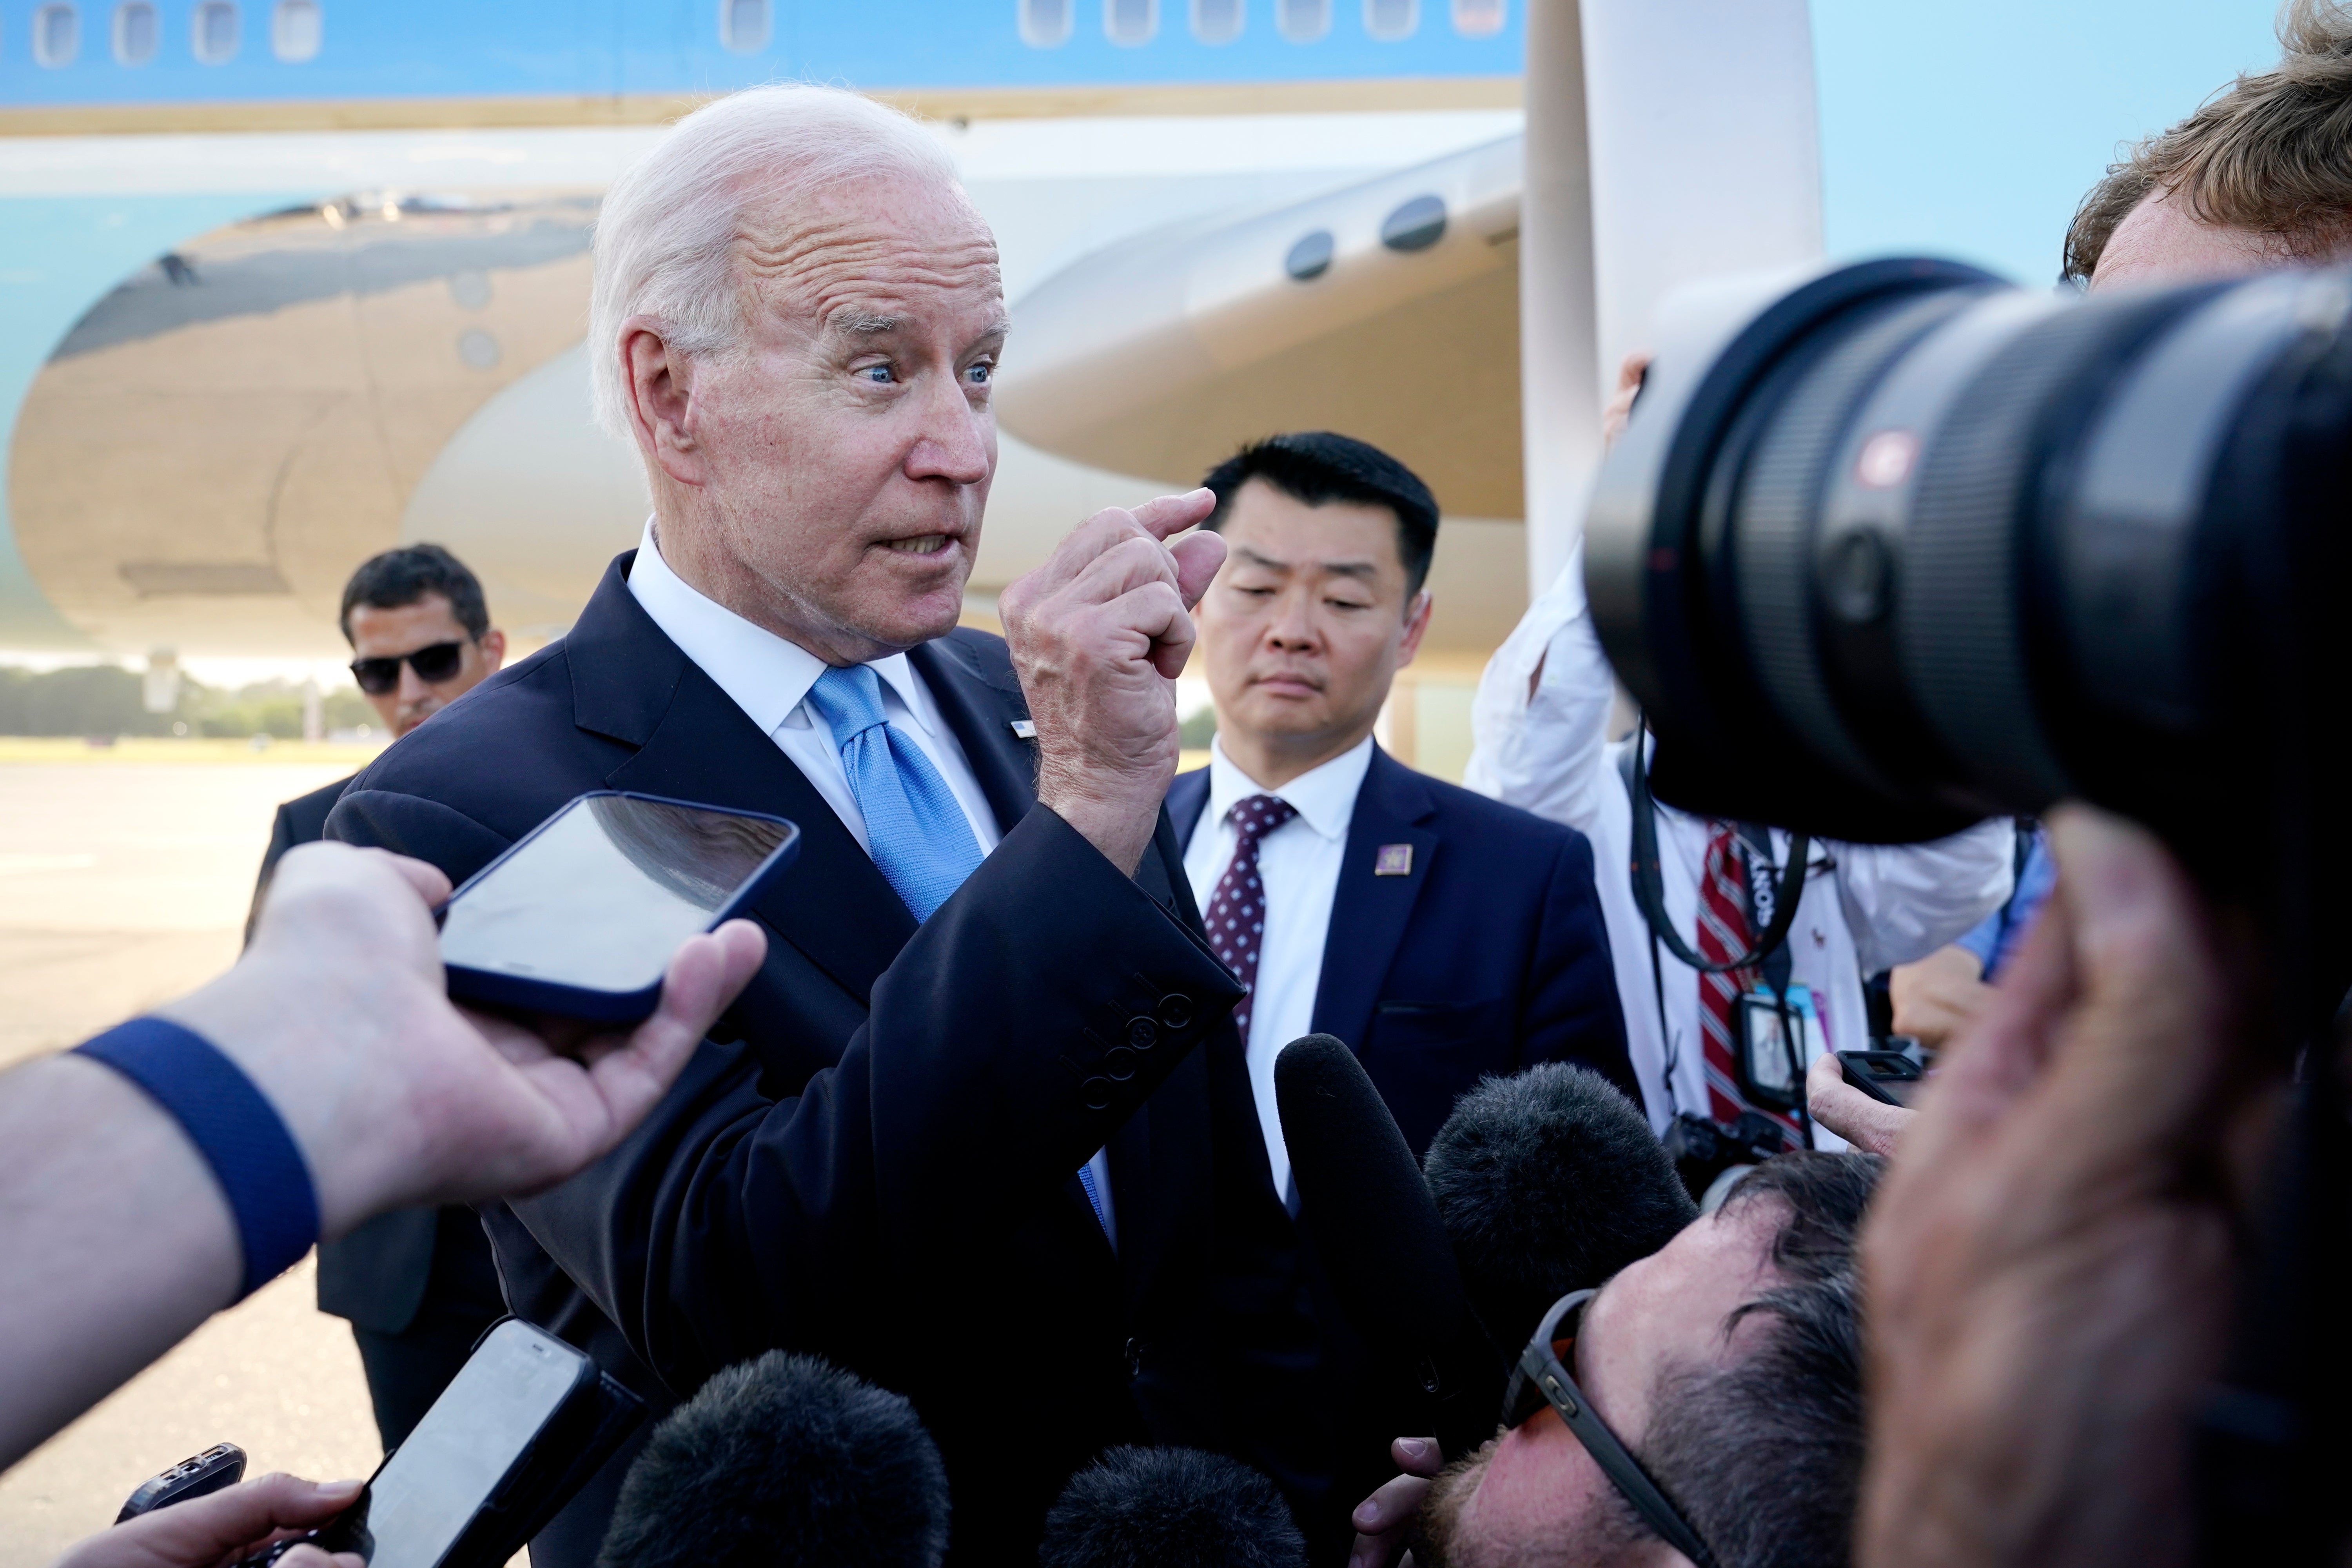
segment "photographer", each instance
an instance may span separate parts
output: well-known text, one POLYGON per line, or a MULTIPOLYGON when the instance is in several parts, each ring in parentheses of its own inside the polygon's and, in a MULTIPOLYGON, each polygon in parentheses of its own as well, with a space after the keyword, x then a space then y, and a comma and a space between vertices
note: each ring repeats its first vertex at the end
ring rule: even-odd
POLYGON ((607 1152, 661 1098, 703 1035, 759 965, 765 943, 744 921, 687 942, 671 963, 659 1010, 631 1034, 554 1043, 512 1022, 459 1011, 446 1000, 430 907, 450 892, 441 873, 414 861, 340 846, 307 846, 285 857, 245 957, 212 984, 77 1049, 13 1068, 0 1081, 0 1467, 13 1462, 202 1322, 330 1238, 389 1208, 546 1190, 607 1152))
MULTIPOLYGON (((1769 1162, 1740 1182, 1719 1210, 1693 1222, 1656 1254, 1620 1271, 1560 1332, 1575 1342, 1560 1359, 1597 1415, 1722 1568, 1757 1568, 1769 1563, 1840 1564, 1848 1560, 1864 1448, 1855 1237, 1881 1167, 1869 1156, 1803 1152, 1769 1162)), ((1538 1401, 1534 1413, 1431 1480, 1435 1443, 1401 1439, 1396 1457, 1407 1471, 1360 1505, 1351 1568, 1385 1568, 1408 1543, 1422 1568, 1494 1568, 1684 1562, 1550 1405, 1538 1401)))
MULTIPOLYGON (((2352 251, 2352 12, 2327 0, 2295 0, 2281 16, 2282 60, 2269 72, 2242 77, 2184 121, 2139 144, 2085 195, 2065 237, 2063 276, 2095 294, 2340 260, 2352 251)), ((1905 1032, 1904 1005, 1940 1016, 1955 1027, 1990 1000, 1988 955, 1947 947, 1895 976, 1898 1030, 1905 1032)), ((1817 1122, 1864 1147, 1890 1152, 1911 1114, 1870 1100, 1847 1085, 1833 1068, 1818 1065, 1809 1079, 1809 1107, 1817 1122)))
MULTIPOLYGON (((1616 686, 1587 609, 1580 545, 1556 583, 1529 610, 1483 674, 1473 713, 1476 743, 1466 781, 1474 789, 1581 830, 1591 839, 1632 1055, 1653 1124, 1664 1132, 1688 1113, 1727 1125, 1749 1110, 1769 1113, 1790 1142, 1799 1141, 1794 1077, 1782 1077, 1779 1100, 1765 1099, 1740 1071, 1738 1029, 1764 984, 1776 998, 1804 995, 1816 1018, 1810 1055, 1866 1047, 1869 1035, 1862 977, 1932 952, 1969 930, 2009 895, 2013 834, 2007 820, 1990 821, 1937 843, 1892 847, 1820 842, 1813 845, 1785 944, 1754 968, 1705 975, 1679 959, 1649 926, 1629 874, 1635 828, 1627 744, 1605 741, 1616 686)), ((1696 955, 1717 963, 1745 952, 1771 920, 1766 903, 1789 856, 1790 837, 1777 830, 1706 820, 1659 804, 1654 809, 1665 916, 1696 955)))

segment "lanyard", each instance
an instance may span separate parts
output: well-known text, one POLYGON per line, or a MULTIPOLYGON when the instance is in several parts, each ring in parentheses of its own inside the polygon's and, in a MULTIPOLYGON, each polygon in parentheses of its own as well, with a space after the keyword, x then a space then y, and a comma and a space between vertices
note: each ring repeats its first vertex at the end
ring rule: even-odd
MULTIPOLYGON (((1779 900, 1785 896, 1793 901, 1802 899, 1801 873, 1794 879, 1782 876, 1772 857, 1769 829, 1754 824, 1739 823, 1734 825, 1735 849, 1740 859, 1750 936, 1774 929, 1779 900)), ((1765 984, 1777 994, 1785 994, 1792 976, 1792 957, 1782 924, 1783 939, 1764 954, 1759 965, 1765 984)))

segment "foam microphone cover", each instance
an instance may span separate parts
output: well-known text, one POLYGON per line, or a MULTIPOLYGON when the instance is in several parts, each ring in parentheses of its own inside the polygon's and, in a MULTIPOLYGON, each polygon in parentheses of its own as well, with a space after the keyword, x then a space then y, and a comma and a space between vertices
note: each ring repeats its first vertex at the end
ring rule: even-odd
POLYGON ((1230 1458, 1189 1448, 1118 1447, 1074 1478, 1048 1514, 1037 1562, 1040 1568, 1307 1568, 1306 1541, 1276 1486, 1262 1474, 1230 1458))
POLYGON ((1453 1247, 1418 1163, 1378 1091, 1351 1051, 1335 1037, 1318 1034, 1297 1039, 1281 1050, 1274 1069, 1277 1107, 1304 1219, 1349 1320, 1373 1347, 1409 1357, 1426 1353, 1451 1336, 1464 1317, 1465 1298, 1453 1247))
POLYGON ((597 1568, 769 1568, 782 1563, 822 1568, 937 1568, 945 1556, 950 1520, 948 1480, 940 1452, 908 1401, 810 1356, 774 1352, 723 1370, 658 1426, 625 1477, 597 1568))
POLYGON ((1641 1109, 1600 1074, 1580 1066, 1549 1062, 1508 1078, 1488 1079, 1461 1099, 1428 1150, 1424 1172, 1473 1310, 1498 1341, 1522 1344, 1551 1304, 1569 1291, 1597 1286, 1620 1268, 1656 1251, 1696 1216, 1696 1208, 1641 1109))

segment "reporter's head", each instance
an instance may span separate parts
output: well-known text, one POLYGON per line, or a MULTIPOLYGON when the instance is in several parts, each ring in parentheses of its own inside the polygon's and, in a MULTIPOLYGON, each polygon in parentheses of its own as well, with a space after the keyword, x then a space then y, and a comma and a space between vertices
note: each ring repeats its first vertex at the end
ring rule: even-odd
MULTIPOLYGON (((1617 1273, 1583 1312, 1570 1368, 1591 1404, 1725 1568, 1786 1563, 1834 1565, 1848 1561, 1864 1449, 1854 1238, 1882 1163, 1869 1155, 1804 1153, 1780 1156, 1747 1178, 1720 1209, 1694 1222, 1658 1253, 1617 1273)), ((1685 1562, 1654 1533, 1549 1405, 1443 1474, 1423 1510, 1414 1555, 1427 1568, 1585 1568, 1685 1562)))
POLYGON ((2281 16, 2282 59, 2270 72, 2244 74, 2187 119, 2135 147, 2083 201, 2066 237, 2064 276, 2099 289, 2241 275, 2287 264, 2338 261, 2352 255, 2352 14, 2335 0, 2293 0, 2281 16))

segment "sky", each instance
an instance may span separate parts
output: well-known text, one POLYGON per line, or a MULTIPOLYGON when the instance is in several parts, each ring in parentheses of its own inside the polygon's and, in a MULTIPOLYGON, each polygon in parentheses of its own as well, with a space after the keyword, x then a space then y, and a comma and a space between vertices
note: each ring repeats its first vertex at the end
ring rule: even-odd
POLYGON ((2064 229, 2078 202, 2124 145, 2180 120, 2240 70, 2266 68, 2278 57, 2271 0, 1812 0, 1822 143, 1826 244, 1835 257, 1921 250, 1974 261, 2030 285, 2056 279, 2064 229))

